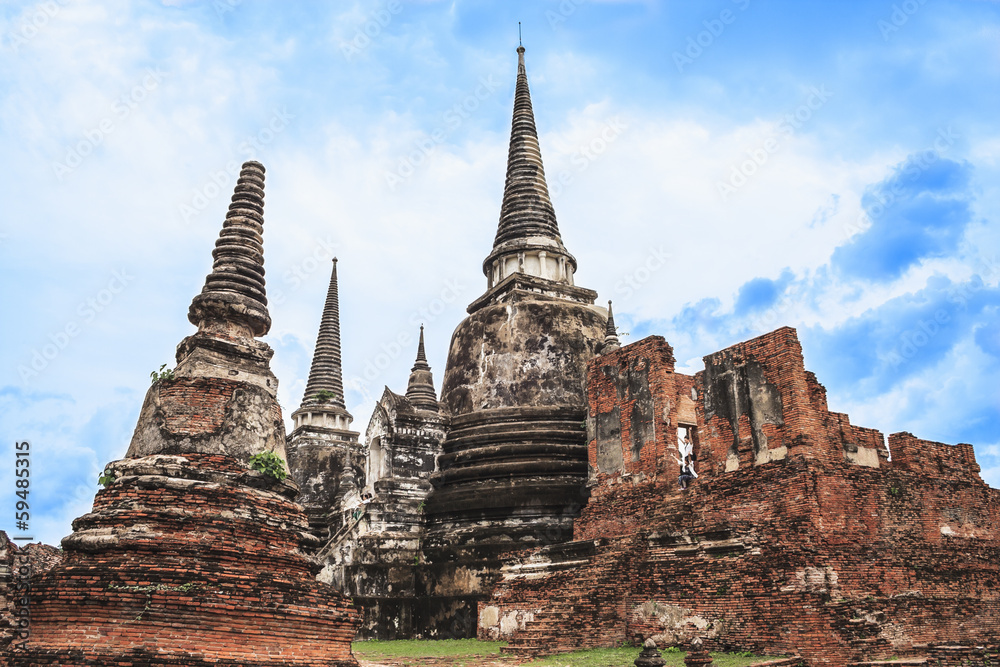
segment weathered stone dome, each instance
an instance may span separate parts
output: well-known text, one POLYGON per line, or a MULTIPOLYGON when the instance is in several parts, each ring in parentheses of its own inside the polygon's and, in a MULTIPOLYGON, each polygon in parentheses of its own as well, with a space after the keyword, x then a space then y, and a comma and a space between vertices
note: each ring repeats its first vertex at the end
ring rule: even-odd
POLYGON ((453 336, 445 376, 442 401, 453 419, 427 506, 429 548, 488 543, 503 549, 518 543, 536 543, 545 531, 567 531, 582 499, 587 470, 584 422, 586 415, 585 379, 587 365, 604 341, 606 320, 599 308, 567 300, 532 296, 518 289, 521 297, 478 308, 458 326, 453 336))
POLYGON ((478 310, 459 324, 452 338, 442 392, 442 400, 453 417, 488 409, 530 406, 583 406, 587 364, 595 355, 605 336, 606 320, 600 310, 585 304, 553 299, 540 299, 491 304, 478 310))

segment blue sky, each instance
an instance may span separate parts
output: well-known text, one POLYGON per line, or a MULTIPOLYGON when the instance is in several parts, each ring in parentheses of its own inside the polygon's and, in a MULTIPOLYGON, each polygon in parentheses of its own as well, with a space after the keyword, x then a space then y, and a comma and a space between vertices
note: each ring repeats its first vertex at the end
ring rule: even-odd
POLYGON ((275 3, 229 0, 147 3, 56 0, 38 3, 7 2, 0 9, 0 198, 0 270, 3 276, 4 344, 0 349, 0 425, 10 466, 0 466, 0 488, 13 488, 14 441, 32 442, 32 531, 51 544, 70 532, 71 519, 89 510, 102 466, 125 453, 152 370, 172 362, 175 345, 193 330, 185 311, 204 281, 239 163, 253 157, 267 166, 265 242, 273 361, 286 418, 301 400, 333 255, 339 257, 345 382, 356 429, 363 431, 383 385, 402 391, 415 353, 417 327, 426 324, 428 355, 440 389, 448 341, 468 304, 486 289, 480 263, 490 250, 500 208, 516 66, 517 24, 520 20, 541 148, 564 241, 580 262, 576 281, 615 301, 616 320, 632 341, 657 333, 673 344, 681 371, 696 372, 704 355, 785 324, 798 328, 808 366, 828 389, 831 409, 850 413, 853 423, 951 443, 974 443, 984 479, 1000 488, 1000 403, 994 379, 1000 370, 1000 166, 1000 3, 989 1, 820 2, 744 0, 693 2, 616 1, 275 3))

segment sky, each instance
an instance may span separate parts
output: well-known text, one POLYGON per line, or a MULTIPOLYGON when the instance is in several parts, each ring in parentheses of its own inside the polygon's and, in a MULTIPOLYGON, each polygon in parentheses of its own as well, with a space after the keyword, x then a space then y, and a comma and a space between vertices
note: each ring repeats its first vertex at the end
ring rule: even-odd
MULTIPOLYGON (((71 519, 90 511, 101 469, 127 449, 152 371, 174 365, 175 346, 194 330, 185 315, 204 281, 240 163, 253 158, 266 165, 265 250, 274 370, 285 420, 301 401, 334 255, 338 258, 344 376, 348 408, 362 434, 383 387, 404 391, 421 322, 439 391, 450 335, 487 284, 480 265, 491 249, 501 203, 521 29, 542 155, 564 243, 580 263, 575 281, 612 300, 625 343, 660 334, 674 347, 679 372, 696 373, 706 354, 785 325, 797 328, 807 366, 827 388, 830 409, 848 413, 855 424, 947 443, 972 442, 985 481, 1000 488, 1000 190, 1000 4, 994 1, 589 0, 481 2, 379 1, 336 2, 47 0, 0 5, 0 272, 2 276, 3 344, 0 348, 0 489, 15 489, 15 443, 30 442, 30 535, 53 545, 70 532, 71 519)), ((12 492, 0 528, 16 534, 12 492)))

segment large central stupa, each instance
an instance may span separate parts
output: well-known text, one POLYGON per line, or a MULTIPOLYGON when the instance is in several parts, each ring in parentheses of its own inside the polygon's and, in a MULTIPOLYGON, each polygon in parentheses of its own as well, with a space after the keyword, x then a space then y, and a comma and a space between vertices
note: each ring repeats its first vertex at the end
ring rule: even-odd
POLYGON ((573 285, 577 262, 563 244, 545 178, 524 63, 524 47, 520 45, 513 118, 502 207, 494 247, 482 264, 488 290, 468 307, 469 316, 461 322, 452 336, 442 390, 442 402, 452 419, 426 508, 426 529, 423 552, 428 564, 424 574, 426 595, 440 599, 442 615, 469 613, 475 618, 475 602, 488 593, 503 552, 565 539, 572 531, 572 522, 585 498, 583 492, 587 477, 585 381, 587 365, 604 343, 607 319, 604 309, 594 306, 596 292, 573 285))

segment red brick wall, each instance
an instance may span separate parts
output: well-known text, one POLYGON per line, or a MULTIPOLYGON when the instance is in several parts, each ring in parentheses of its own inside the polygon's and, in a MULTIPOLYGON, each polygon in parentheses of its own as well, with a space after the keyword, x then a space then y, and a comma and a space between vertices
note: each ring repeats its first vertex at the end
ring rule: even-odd
POLYGON ((514 643, 567 649, 571 644, 604 645, 653 636, 661 643, 681 644, 702 635, 712 647, 775 653, 801 652, 813 664, 842 664, 849 660, 914 653, 914 646, 947 638, 959 644, 991 641, 1000 635, 1000 541, 996 521, 1000 511, 1000 494, 980 483, 966 482, 949 489, 950 503, 980 517, 977 524, 965 524, 965 535, 943 536, 937 527, 933 542, 925 538, 927 515, 941 517, 938 482, 911 473, 803 460, 775 462, 696 483, 686 492, 625 486, 602 498, 609 515, 624 503, 623 495, 647 517, 641 527, 626 536, 585 541, 596 545, 587 558, 567 554, 566 563, 585 559, 586 563, 560 570, 559 558, 546 576, 509 582, 497 588, 490 604, 498 607, 498 615, 531 610, 535 620, 514 643))
MULTIPOLYGON (((641 526, 646 517, 641 499, 648 490, 659 486, 676 487, 680 468, 678 459, 677 436, 679 407, 682 397, 690 399, 695 378, 675 373, 672 349, 661 336, 652 336, 617 351, 594 358, 588 370, 589 416, 588 420, 589 460, 593 502, 586 505, 574 525, 574 539, 630 534, 641 526), (615 419, 620 429, 620 467, 614 471, 603 470, 599 462, 598 439, 601 435, 598 420, 615 419), (637 437, 637 412, 650 417, 651 437, 637 437)), ((699 438, 696 430, 694 436, 697 455, 699 438)))
POLYGON ((980 481, 971 446, 923 442, 908 434, 891 435, 892 464, 880 432, 851 425, 847 415, 827 411, 825 389, 804 367, 795 331, 786 328, 706 357, 706 371, 692 379, 674 374, 669 347, 662 338, 649 338, 592 361, 589 375, 592 493, 574 527, 575 543, 544 549, 514 561, 490 602, 498 618, 529 611, 532 619, 512 640, 512 650, 566 650, 574 643, 605 645, 654 635, 660 642, 681 644, 702 635, 710 647, 802 654, 810 664, 840 664, 864 658, 920 653, 928 642, 995 643, 1000 634, 1000 493, 980 481), (698 393, 696 447, 700 478, 681 493, 676 483, 676 404, 693 387, 698 393), (616 472, 598 470, 596 415, 620 415, 622 467, 616 472), (627 418, 642 399, 652 403, 657 430, 637 461, 630 461, 633 425, 627 418), (787 446, 787 455, 763 462, 756 454, 755 436, 771 450, 787 446), (638 397, 634 377, 640 368, 648 378, 650 397, 638 397), (736 424, 738 468, 726 472, 736 424), (726 389, 739 399, 723 407, 726 389))
POLYGON ((972 445, 962 443, 954 445, 918 439, 909 433, 901 432, 890 435, 889 442, 893 467, 918 473, 934 478, 963 480, 976 479, 981 470, 977 463, 972 445))
MULTIPOLYGON (((19 601, 24 599, 25 589, 17 584, 24 579, 19 574, 21 567, 27 567, 29 573, 42 574, 63 561, 64 554, 54 547, 38 543, 27 544, 22 547, 11 541, 4 531, 0 531, 0 650, 4 649, 13 640, 23 606, 19 601)), ((27 612, 30 613, 30 602, 27 612)))
POLYGON ((625 477, 640 475, 650 479, 657 477, 668 447, 676 450, 676 438, 669 427, 673 422, 675 407, 672 400, 674 392, 673 359, 672 350, 663 337, 653 336, 618 351, 598 357, 592 361, 588 370, 588 390, 589 413, 592 418, 619 410, 623 467, 613 472, 604 472, 599 470, 595 445, 595 434, 591 431, 590 465, 599 484, 611 484, 625 477), (645 400, 652 400, 652 423, 654 438, 644 440, 636 458, 634 409, 645 400), (644 397, 641 392, 648 387, 649 395, 644 397))
POLYGON ((172 433, 179 435, 200 435, 217 431, 222 426, 225 416, 226 408, 235 390, 241 387, 246 383, 216 378, 181 378, 161 384, 159 393, 164 419, 164 427, 172 433))

